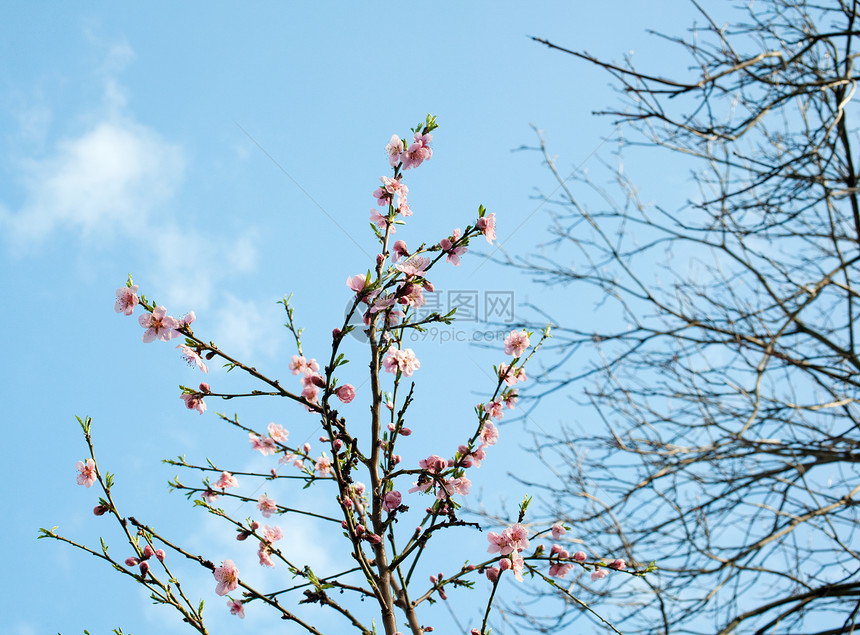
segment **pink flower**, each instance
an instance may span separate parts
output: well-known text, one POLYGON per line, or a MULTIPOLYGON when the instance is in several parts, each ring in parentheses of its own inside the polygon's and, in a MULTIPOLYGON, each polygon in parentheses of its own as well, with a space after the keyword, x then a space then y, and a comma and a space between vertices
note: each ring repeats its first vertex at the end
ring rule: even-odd
POLYGON ((525 382, 527 378, 523 367, 517 368, 511 368, 510 365, 503 363, 499 365, 499 375, 505 382, 508 386, 512 386, 520 381, 525 382))
POLYGON ((389 512, 398 508, 402 501, 402 495, 397 489, 384 494, 382 507, 383 511, 389 512))
POLYGON ((529 547, 528 532, 527 528, 519 523, 516 523, 506 530, 504 531, 509 532, 509 538, 511 546, 517 551, 523 551, 529 547))
POLYGON ((549 571, 549 576, 552 577, 564 578, 569 571, 573 568, 573 564, 569 563, 556 563, 551 565, 549 571))
POLYGON ((258 551, 259 563, 261 566, 274 567, 275 564, 271 557, 272 550, 268 544, 264 542, 259 543, 258 551))
POLYGON ((444 458, 437 455, 430 455, 425 459, 419 460, 419 466, 432 474, 438 474, 445 470, 449 465, 447 459, 444 458))
POLYGON ((327 476, 332 473, 332 468, 331 459, 323 452, 321 456, 316 460, 315 466, 315 470, 320 473, 320 476, 327 476))
POLYGON ((510 392, 506 395, 504 397, 505 406, 509 409, 515 408, 518 398, 518 394, 516 390, 510 392))
POLYGON ((512 330, 505 339, 505 353, 519 358, 525 351, 530 344, 528 334, 523 330, 512 330))
POLYGON ((180 327, 180 323, 175 318, 166 315, 166 310, 164 306, 159 306, 151 312, 153 313, 145 313, 139 317, 139 324, 146 329, 142 339, 144 343, 149 343, 153 341, 157 338, 163 341, 169 341, 173 336, 173 330, 180 327))
POLYGON ((428 144, 432 141, 432 135, 415 133, 414 136, 414 141, 401 155, 401 161, 404 169, 409 169, 420 166, 423 161, 431 159, 432 151, 428 144))
POLYGON ((237 615, 242 620, 245 616, 244 606, 242 602, 238 600, 228 600, 227 604, 229 608, 231 615, 237 615))
POLYGON ((223 471, 218 481, 214 483, 214 487, 224 490, 231 487, 238 487, 239 485, 237 479, 231 474, 229 472, 223 471))
POLYGON ((402 257, 408 257, 409 255, 406 243, 402 240, 399 240, 394 243, 393 248, 393 253, 392 260, 397 263, 402 257))
POLYGON ((357 274, 354 276, 348 277, 347 282, 347 286, 355 292, 360 293, 364 289, 366 282, 366 274, 357 274))
POLYGON ((423 276, 430 263, 430 258, 419 256, 413 256, 403 263, 396 265, 396 269, 404 273, 408 276, 423 276))
POLYGON ((216 587, 216 594, 222 596, 238 588, 239 582, 239 572, 233 561, 228 559, 223 562, 222 566, 215 569, 213 575, 218 583, 216 587))
POLYGON ((454 245, 460 238, 460 228, 455 228, 452 233, 452 237, 440 240, 440 245, 442 249, 447 255, 446 260, 456 266, 460 266, 460 256, 468 251, 465 246, 460 246, 454 247, 454 245))
POLYGON ((515 551, 510 554, 511 562, 511 567, 514 573, 516 579, 521 582, 523 581, 522 573, 524 569, 524 560, 521 555, 518 551, 515 551))
POLYGON ((480 437, 483 445, 491 446, 497 443, 499 436, 498 430, 492 421, 485 421, 481 429, 480 437))
POLYGON ((192 367, 197 366, 203 373, 208 373, 208 368, 207 366, 198 353, 191 348, 185 345, 177 345, 176 348, 181 349, 182 358, 192 367))
POLYGON ((264 494, 259 497, 257 507, 261 512, 264 517, 269 518, 273 513, 277 513, 277 509, 276 500, 269 498, 264 494))
POLYGON ((269 543, 273 543, 283 538, 283 533, 282 529, 278 526, 272 526, 264 525, 262 531, 263 536, 265 540, 269 543))
POLYGON ((189 409, 197 410, 202 415, 206 409, 206 405, 203 399, 203 395, 199 393, 184 393, 180 396, 185 402, 185 406, 189 409))
POLYGON ((207 489, 200 495, 207 503, 211 504, 219 498, 218 494, 211 490, 207 489))
POLYGON ((403 140, 394 134, 385 148, 386 153, 388 156, 391 167, 395 167, 400 161, 401 154, 404 150, 403 145, 403 140))
POLYGON ((94 459, 90 458, 85 461, 87 462, 79 461, 76 464, 76 468, 79 472, 76 481, 78 485, 83 485, 89 489, 97 479, 94 459))
POLYGON ((591 575, 591 580, 596 581, 605 577, 610 573, 605 569, 601 569, 596 566, 594 571, 591 575))
MULTIPOLYGON (((378 226, 380 230, 385 230, 389 226, 389 222, 387 217, 381 215, 377 210, 373 209, 370 215, 370 221, 378 226)), ((390 233, 396 233, 396 228, 392 223, 390 233)))
POLYGON ((286 443, 289 433, 284 427, 278 424, 272 422, 268 424, 268 429, 269 435, 275 442, 280 443, 286 443))
POLYGON ((344 403, 349 403, 355 398, 356 392, 354 387, 350 384, 344 384, 336 390, 337 397, 344 403))
POLYGON ((289 367, 293 375, 301 374, 308 375, 317 372, 319 369, 319 365, 315 359, 306 360, 304 356, 293 355, 289 367))
POLYGON ((387 351, 386 356, 383 360, 383 366, 385 371, 395 374, 400 371, 404 376, 409 377, 420 367, 420 363, 412 349, 405 349, 399 350, 392 346, 387 351))
POLYGON ((135 285, 134 286, 128 287, 128 286, 117 289, 116 293, 117 299, 115 305, 115 311, 118 313, 123 313, 127 316, 132 315, 135 306, 140 302, 136 292, 139 286, 135 285))
POLYGON ((496 419, 500 419, 504 417, 502 402, 498 399, 497 399, 487 404, 486 405, 486 409, 490 417, 496 419))
POLYGON ((274 454, 277 449, 274 441, 272 438, 265 436, 261 437, 253 433, 249 433, 249 441, 253 449, 259 451, 263 456, 274 454))
POLYGON ((627 565, 625 560, 621 559, 617 559, 610 563, 609 567, 618 570, 622 570, 626 569, 627 565))
POLYGON ((477 220, 475 227, 483 233, 486 238, 488 243, 491 244, 496 238, 495 228, 496 224, 495 214, 491 213, 477 220))
POLYGON ((566 530, 561 523, 556 523, 551 527, 551 532, 553 539, 557 540, 566 534, 566 530))

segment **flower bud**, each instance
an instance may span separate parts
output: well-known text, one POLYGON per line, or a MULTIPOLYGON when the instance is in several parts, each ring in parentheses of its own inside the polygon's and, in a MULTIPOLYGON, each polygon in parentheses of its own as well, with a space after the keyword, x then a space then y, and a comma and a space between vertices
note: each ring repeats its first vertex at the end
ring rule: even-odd
POLYGON ((428 280, 425 280, 423 286, 426 291, 430 293, 434 293, 435 292, 435 288, 433 284, 428 280))
POLYGON ((510 569, 512 565, 511 561, 507 558, 503 558, 499 563, 499 564, 501 571, 504 571, 510 569))
POLYGON ((204 382, 200 384, 199 389, 201 393, 206 394, 210 394, 211 392, 210 387, 208 383, 204 382))
POLYGON ((155 553, 152 547, 149 544, 145 545, 143 552, 144 558, 144 559, 148 559, 152 557, 155 553))
POLYGON ((125 564, 130 567, 139 564, 139 559, 134 557, 130 557, 125 560, 125 564))
POLYGON ((139 563, 139 567, 141 575, 145 576, 149 570, 150 566, 148 562, 147 561, 143 561, 139 563))
POLYGON ((332 332, 332 336, 335 340, 339 338, 340 337, 342 332, 340 328, 334 328, 332 332))
POLYGON ((586 555, 583 551, 578 551, 573 554, 573 559, 578 562, 584 562, 586 559, 586 555))
POLYGON ((626 564, 625 560, 621 559, 616 559, 608 566, 617 570, 621 570, 626 569, 626 564))
POLYGON ((335 451, 339 451, 343 446, 343 441, 340 439, 336 439, 333 444, 333 447, 335 451))
POLYGON ((256 531, 260 526, 259 522, 251 520, 253 521, 250 522, 250 526, 253 531, 256 531))
POLYGON ((401 462, 401 456, 399 455, 392 455, 392 461, 395 465, 401 462))
POLYGON ((412 434, 412 430, 410 428, 406 427, 401 427, 400 431, 399 433, 403 436, 409 436, 412 434))
POLYGON ((109 511, 109 507, 102 505, 97 505, 93 510, 94 515, 98 516, 102 516, 103 515, 107 512, 109 511))
POLYGON ((155 555, 157 559, 161 562, 163 562, 166 556, 165 552, 161 549, 157 549, 159 550, 155 550, 155 555))

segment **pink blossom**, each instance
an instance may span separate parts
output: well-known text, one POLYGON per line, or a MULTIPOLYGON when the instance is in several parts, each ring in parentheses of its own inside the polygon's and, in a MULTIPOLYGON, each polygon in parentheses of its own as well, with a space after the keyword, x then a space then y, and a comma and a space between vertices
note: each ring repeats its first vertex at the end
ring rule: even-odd
POLYGON ((235 487, 239 486, 237 479, 229 472, 223 471, 219 479, 214 483, 214 487, 224 490, 228 488, 235 487))
POLYGON ((500 419, 504 417, 502 402, 498 399, 497 399, 487 404, 486 405, 486 409, 490 417, 496 419, 500 419))
POLYGON ((413 213, 407 202, 406 197, 400 196, 399 202, 398 213, 405 217, 410 217, 413 213))
POLYGON ((477 220, 475 227, 483 233, 486 238, 488 243, 491 244, 496 238, 495 228, 496 226, 496 221, 495 214, 491 213, 477 220))
POLYGON ((392 490, 383 496, 382 510, 388 512, 393 511, 399 507, 402 501, 402 494, 396 490, 392 490))
POLYGON ((503 363, 499 365, 499 375, 505 382, 508 386, 512 386, 520 381, 525 382, 527 378, 523 367, 513 368, 509 365, 503 363))
POLYGON ((511 546, 517 551, 523 551, 529 547, 528 533, 528 529, 520 523, 516 523, 506 530, 508 533, 511 546))
POLYGON ((76 462, 76 468, 79 472, 76 481, 78 485, 83 485, 89 489, 97 479, 95 461, 91 458, 86 460, 86 462, 80 461, 76 462))
POLYGON ((409 255, 406 243, 402 240, 399 240, 394 243, 393 248, 393 253, 392 260, 397 263, 402 257, 408 257, 409 255))
POLYGON ((273 439, 269 437, 265 436, 260 437, 254 433, 249 433, 249 441, 253 449, 259 451, 263 456, 274 454, 277 448, 273 439))
POLYGON ((605 577, 609 574, 609 571, 605 569, 601 569, 596 566, 594 571, 591 575, 591 580, 596 581, 605 577))
POLYGON ((355 292, 360 293, 364 289, 366 282, 366 274, 357 274, 354 276, 347 278, 347 286, 355 292))
POLYGON ((139 324, 146 329, 142 339, 144 343, 148 343, 153 342, 156 338, 166 342, 173 338, 173 330, 180 327, 180 323, 175 318, 166 315, 166 310, 164 306, 159 306, 151 312, 139 316, 139 324))
POLYGON ((228 559, 223 562, 222 566, 215 569, 213 575, 218 583, 216 587, 216 594, 222 596, 238 588, 239 584, 239 572, 233 561, 228 559))
POLYGON ((505 339, 505 353, 519 358, 525 351, 530 344, 528 334, 523 330, 512 330, 505 339))
POLYGON ((404 376, 409 377, 420 367, 420 363, 412 349, 403 349, 399 350, 392 346, 387 351, 386 356, 383 361, 383 366, 386 372, 394 373, 401 372, 404 376))
POLYGON ((244 606, 242 602, 238 600, 228 600, 227 604, 229 608, 231 615, 237 615, 240 619, 244 619, 245 615, 244 606))
POLYGON ((132 315, 135 306, 140 302, 136 292, 139 286, 135 285, 134 286, 128 287, 128 286, 117 289, 116 294, 117 299, 115 305, 115 311, 118 313, 123 313, 127 316, 132 315))
POLYGON ((578 551, 573 554, 573 559, 580 563, 585 561, 587 558, 586 554, 582 551, 578 551))
POLYGON ((428 145, 432 140, 432 134, 426 134, 414 133, 414 141, 401 155, 401 161, 404 169, 410 169, 420 166, 425 160, 429 160, 432 155, 432 150, 428 145))
POLYGON ((179 396, 185 401, 186 408, 196 410, 202 415, 206 411, 206 405, 203 399, 203 395, 199 393, 184 393, 179 396))
POLYGON ((465 476, 454 478, 446 481, 444 487, 442 487, 436 497, 440 500, 444 498, 446 493, 449 496, 456 494, 464 495, 464 496, 469 494, 471 486, 471 481, 465 476))
POLYGON ((197 366, 203 373, 208 373, 208 368, 207 366, 198 353, 186 345, 177 345, 176 348, 181 349, 182 358, 192 367, 197 366))
POLYGON ((270 545, 264 542, 260 542, 258 549, 259 564, 262 566, 273 567, 275 566, 275 564, 271 557, 272 551, 270 545))
POLYGON ((452 237, 440 240, 440 245, 442 249, 447 255, 446 260, 456 266, 460 266, 460 256, 468 251, 465 246, 454 246, 460 238, 460 228, 455 228, 452 233, 452 237))
POLYGON ((438 474, 445 470, 449 465, 448 460, 437 455, 430 455, 425 459, 419 460, 419 466, 432 474, 438 474))
POLYGON ((283 533, 282 529, 278 526, 272 526, 264 525, 262 529, 262 533, 265 540, 270 543, 273 543, 283 538, 283 533))
POLYGON ((286 443, 289 433, 284 427, 271 421, 271 423, 269 423, 267 428, 270 436, 275 442, 280 443, 286 443))
POLYGON ((355 398, 356 392, 354 387, 350 384, 344 384, 336 390, 337 397, 344 403, 349 403, 355 398))
POLYGON ((622 570, 626 569, 627 565, 625 560, 621 559, 617 559, 610 563, 608 567, 618 570, 622 570))
POLYGON ((514 409, 516 405, 518 398, 518 391, 514 390, 506 394, 504 397, 505 406, 509 409, 514 409))
POLYGON ((557 540, 566 534, 566 530, 561 523, 556 523, 551 527, 551 532, 553 539, 557 540))
POLYGON ((550 565, 549 576, 552 577, 564 578, 569 571, 573 568, 573 564, 569 563, 555 563, 550 565))
POLYGON ((317 403, 318 393, 319 395, 319 390, 315 385, 309 384, 303 389, 302 393, 302 397, 308 401, 312 403, 317 403))
POLYGON ((391 225, 390 233, 396 233, 396 227, 392 224, 390 224, 387 217, 382 215, 376 210, 372 208, 370 216, 370 221, 376 225, 382 230, 386 230, 391 225))
POLYGON ((515 551, 510 554, 512 569, 514 573, 516 579, 521 582, 523 581, 522 573, 524 570, 524 559, 518 551, 515 551))
POLYGON ((403 140, 395 134, 391 138, 385 149, 386 153, 388 156, 391 167, 395 167, 400 161, 400 156, 404 150, 403 145, 403 140))
POLYGON ((211 504, 219 498, 219 495, 213 491, 207 488, 201 495, 201 496, 207 503, 211 504))
POLYGON ((412 255, 408 260, 401 264, 396 265, 396 269, 404 273, 408 276, 423 276, 427 268, 430 264, 430 259, 426 257, 412 255))
POLYGON ((314 373, 319 370, 319 363, 314 359, 306 360, 304 356, 294 355, 293 354, 289 367, 293 375, 303 374, 306 375, 314 373))
POLYGON ((331 474, 332 468, 331 459, 323 452, 321 456, 316 460, 315 466, 315 470, 320 473, 320 476, 327 476, 331 474))
POLYGON ((277 513, 277 508, 276 501, 263 494, 259 497, 257 507, 265 518, 269 518, 273 513, 277 513))
POLYGON ((497 443, 499 436, 498 430, 492 421, 486 420, 481 429, 480 437, 483 445, 491 446, 497 443))

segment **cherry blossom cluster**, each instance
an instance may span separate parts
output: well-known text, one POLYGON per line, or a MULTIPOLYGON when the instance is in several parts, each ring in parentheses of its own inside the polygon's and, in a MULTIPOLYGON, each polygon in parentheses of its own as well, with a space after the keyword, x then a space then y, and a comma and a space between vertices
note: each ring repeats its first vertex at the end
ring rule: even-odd
MULTIPOLYGON (((230 371, 237 368, 264 384, 265 390, 231 393, 200 383, 197 389, 181 386, 184 406, 201 414, 208 410, 203 398, 276 397, 291 399, 320 420, 322 449, 311 454, 311 444, 290 445, 290 431, 273 421, 265 427, 241 424, 237 416, 216 415, 242 431, 252 451, 272 461, 261 473, 241 471, 244 486, 250 478, 266 479, 273 487, 244 494, 235 475, 209 461, 204 465, 190 464, 184 457, 167 463, 203 472, 202 485, 190 486, 175 479, 170 486, 187 492, 199 506, 233 524, 242 549, 254 544, 260 567, 274 569, 278 560, 286 565, 287 574, 304 580, 286 590, 301 589, 306 601, 334 608, 364 633, 371 632, 326 589, 355 592, 379 602, 385 635, 400 635, 394 613, 402 610, 413 635, 432 632, 434 627, 419 623, 415 608, 433 596, 446 600, 452 587, 470 587, 482 572, 494 585, 486 606, 488 616, 500 576, 510 569, 518 582, 548 563, 550 578, 563 578, 577 564, 591 571, 593 581, 627 567, 624 560, 589 562, 582 550, 571 555, 560 544, 552 543, 547 556, 543 543, 529 555, 530 544, 547 532, 532 534, 524 521, 527 503, 521 504, 519 520, 498 533, 488 532, 490 558, 481 564, 467 564, 452 575, 430 575, 430 587, 414 593, 412 573, 435 531, 476 525, 458 516, 462 498, 471 494, 471 468, 479 468, 499 438, 498 421, 517 404, 519 384, 527 381, 525 366, 549 334, 548 328, 538 343, 523 329, 510 330, 503 344, 508 359, 496 367, 488 396, 475 406, 476 420, 456 437, 454 454, 431 454, 410 467, 394 449, 413 433, 405 423, 410 406, 418 396, 410 379, 422 367, 415 350, 404 346, 404 333, 435 323, 450 324, 455 315, 419 312, 435 289, 430 279, 434 266, 459 266, 468 252, 469 240, 482 235, 491 246, 496 239, 496 217, 480 205, 477 220, 431 243, 422 243, 410 250, 405 240, 393 240, 392 235, 412 215, 404 173, 431 160, 435 118, 430 116, 406 138, 393 135, 384 150, 393 173, 381 177, 372 194, 377 206, 370 214, 371 227, 380 247, 372 269, 347 277, 346 285, 354 295, 343 324, 331 330, 332 351, 328 362, 305 355, 288 298, 282 301, 297 350, 286 366, 298 380, 299 389, 268 377, 193 334, 194 311, 179 319, 169 316, 165 308, 140 296, 131 278, 116 293, 115 311, 130 317, 139 304, 145 311, 138 319, 145 343, 186 338, 177 348, 183 361, 204 373, 210 372, 207 363, 218 356, 230 371), (289 560, 293 524, 262 524, 292 513, 306 514, 338 525, 349 545, 349 570, 324 579, 289 560), (356 436, 347 421, 358 390, 344 381, 341 367, 349 363, 340 349, 346 334, 362 326, 370 345, 370 426, 356 436), (314 509, 295 509, 277 504, 275 486, 283 477, 331 491, 341 514, 333 518, 314 509), (236 519, 215 505, 220 498, 247 504, 257 518, 236 519), (402 538, 397 531, 408 513, 422 516, 402 538), (339 577, 355 571, 367 582, 339 582, 339 577), (285 464, 297 469, 298 475, 278 473, 285 464), (359 470, 366 470, 367 479, 358 480, 359 470)), ((124 561, 127 567, 136 566, 158 598, 158 583, 148 563, 153 555, 164 564, 165 550, 152 548, 153 538, 208 568, 215 579, 215 594, 226 597, 229 613, 243 619, 249 602, 262 601, 310 632, 320 633, 293 614, 277 593, 259 592, 242 579, 232 559, 223 559, 220 566, 184 550, 132 519, 119 516, 110 496, 111 475, 102 480, 93 457, 76 464, 78 484, 89 487, 98 482, 107 494, 93 511, 100 516, 112 512, 126 529, 130 521, 147 541, 142 551, 127 530, 137 555, 124 561), (242 586, 241 598, 228 596, 242 586)), ((162 600, 176 607, 187 621, 203 633, 201 610, 168 594, 162 600)), ((558 522, 549 531, 556 542, 564 536, 566 529, 558 522)), ((472 635, 488 634, 486 619, 472 635)), ((175 576, 164 567, 172 584, 175 576)))

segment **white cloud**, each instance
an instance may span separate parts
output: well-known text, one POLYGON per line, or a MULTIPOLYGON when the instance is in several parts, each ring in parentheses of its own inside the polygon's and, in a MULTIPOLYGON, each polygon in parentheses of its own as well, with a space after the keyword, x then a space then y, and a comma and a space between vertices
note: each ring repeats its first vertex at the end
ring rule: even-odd
POLYGON ((264 306, 254 302, 242 300, 226 292, 215 313, 217 324, 213 339, 218 346, 239 359, 248 359, 251 355, 261 352, 271 355, 277 351, 278 345, 283 339, 282 315, 274 301, 264 306))
POLYGON ((147 226, 149 213, 173 195, 182 178, 184 160, 181 148, 167 142, 152 130, 128 120, 109 119, 101 121, 78 137, 60 140, 52 155, 42 159, 27 160, 22 166, 22 178, 28 194, 22 208, 16 212, 5 211, 0 218, 8 243, 20 252, 33 249, 53 232, 67 230, 78 231, 85 238, 107 239, 129 235, 147 226))

